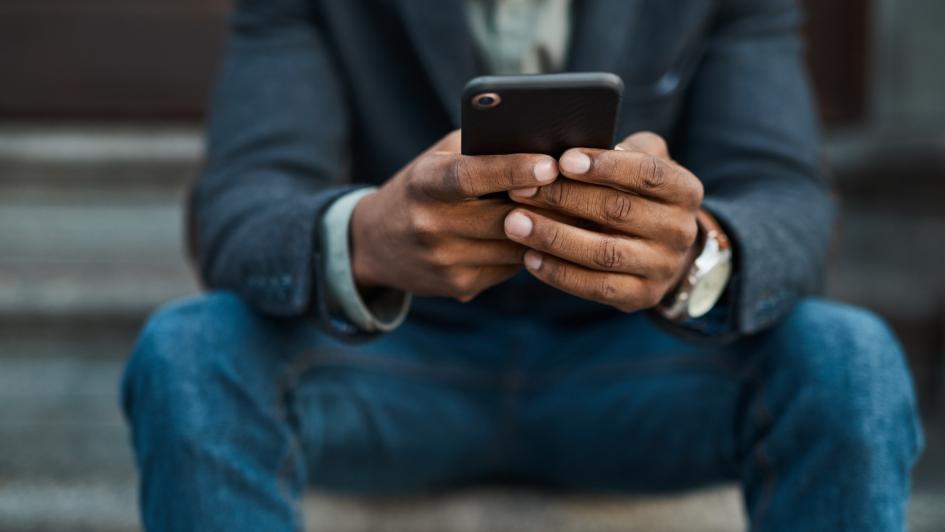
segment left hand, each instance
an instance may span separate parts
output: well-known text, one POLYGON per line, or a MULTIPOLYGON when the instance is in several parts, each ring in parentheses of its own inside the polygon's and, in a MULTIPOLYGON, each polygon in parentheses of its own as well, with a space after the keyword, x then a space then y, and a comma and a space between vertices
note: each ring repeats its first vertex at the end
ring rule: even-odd
POLYGON ((624 140, 613 150, 577 148, 566 151, 559 160, 560 174, 570 179, 560 179, 550 185, 508 193, 514 201, 530 207, 515 209, 506 216, 504 226, 508 238, 529 248, 524 257, 526 268, 543 282, 573 295, 612 306, 626 313, 656 306, 687 272, 696 256, 697 225, 696 216, 703 198, 703 185, 692 173, 670 159, 665 141, 654 133, 637 133, 624 140), (550 210, 591 222, 592 229, 572 225, 541 214, 538 210, 550 210))

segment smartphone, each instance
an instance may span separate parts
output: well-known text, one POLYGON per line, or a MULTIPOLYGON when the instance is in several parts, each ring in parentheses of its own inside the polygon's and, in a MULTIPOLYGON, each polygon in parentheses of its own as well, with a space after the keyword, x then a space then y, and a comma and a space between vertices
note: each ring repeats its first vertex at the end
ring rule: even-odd
POLYGON ((468 155, 489 155, 519 153, 540 153, 558 157, 569 148, 580 147, 609 149, 613 147, 618 113, 623 90, 623 81, 616 74, 602 72, 535 75, 487 76, 474 78, 466 84, 462 97, 462 153, 468 155))

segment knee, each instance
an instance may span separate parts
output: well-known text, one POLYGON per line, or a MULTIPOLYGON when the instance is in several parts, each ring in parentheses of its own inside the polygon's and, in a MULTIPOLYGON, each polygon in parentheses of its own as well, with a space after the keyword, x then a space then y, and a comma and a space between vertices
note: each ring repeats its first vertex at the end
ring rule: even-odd
POLYGON ((821 300, 804 300, 787 318, 774 335, 778 344, 775 371, 778 375, 773 380, 773 386, 789 386, 786 395, 804 418, 802 427, 853 451, 868 451, 878 446, 898 446, 908 453, 915 454, 921 444, 921 434, 911 377, 902 351, 896 337, 881 318, 866 310, 821 300))
POLYGON ((233 351, 224 344, 226 338, 237 339, 240 318, 248 312, 238 298, 230 294, 220 293, 184 300, 169 304, 156 311, 148 320, 141 332, 135 347, 127 363, 122 381, 122 405, 126 416, 136 430, 154 426, 162 431, 177 430, 202 416, 202 410, 209 407, 208 403, 215 374, 219 373, 226 353, 233 351))

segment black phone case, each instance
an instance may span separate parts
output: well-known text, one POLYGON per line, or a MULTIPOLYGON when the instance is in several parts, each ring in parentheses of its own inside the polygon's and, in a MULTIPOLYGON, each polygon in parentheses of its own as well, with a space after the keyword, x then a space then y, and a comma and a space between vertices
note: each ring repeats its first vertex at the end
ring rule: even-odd
POLYGON ((541 153, 557 157, 571 147, 612 148, 623 85, 620 77, 609 73, 564 73, 562 74, 478 77, 467 83, 462 96, 462 153, 468 155, 488 155, 518 153, 541 153), (483 109, 476 106, 473 99, 484 93, 495 93, 500 99, 498 106, 483 109))

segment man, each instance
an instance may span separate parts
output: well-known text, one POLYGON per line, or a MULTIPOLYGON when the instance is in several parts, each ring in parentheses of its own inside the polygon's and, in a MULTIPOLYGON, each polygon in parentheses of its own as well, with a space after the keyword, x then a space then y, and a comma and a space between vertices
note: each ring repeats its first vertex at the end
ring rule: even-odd
POLYGON ((900 347, 883 322, 865 311, 816 299, 833 213, 818 163, 818 139, 796 33, 798 10, 790 0, 565 1, 407 0, 248 0, 238 3, 211 119, 208 165, 193 198, 201 271, 213 294, 164 307, 150 320, 128 365, 122 391, 142 479, 142 519, 151 530, 290 530, 302 526, 296 503, 307 484, 374 493, 444 488, 471 482, 517 480, 576 490, 632 492, 679 490, 717 482, 740 481, 752 530, 902 530, 911 469, 922 443, 914 397, 900 347), (465 81, 478 73, 614 71, 626 85, 615 150, 571 149, 557 160, 537 153, 474 158, 458 155, 459 95, 465 81), (478 199, 505 190, 507 199, 478 199))

